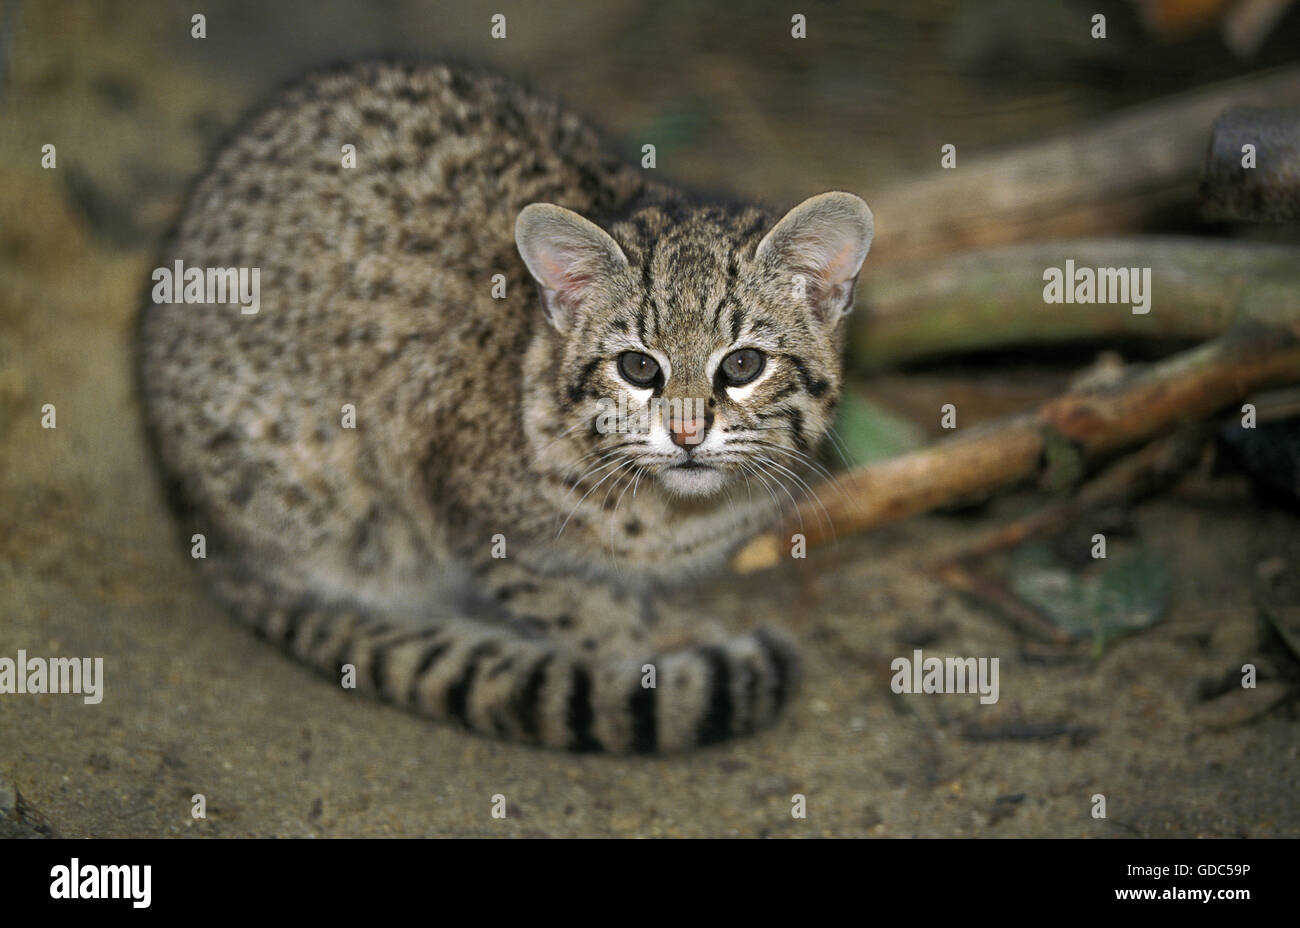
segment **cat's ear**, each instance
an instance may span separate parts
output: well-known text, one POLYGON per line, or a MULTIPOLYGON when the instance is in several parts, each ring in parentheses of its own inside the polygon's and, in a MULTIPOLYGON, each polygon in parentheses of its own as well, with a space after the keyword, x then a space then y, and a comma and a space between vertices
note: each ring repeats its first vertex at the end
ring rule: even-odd
POLYGON ((520 212, 515 225, 515 238, 519 253, 539 286, 545 311, 551 323, 562 332, 571 324, 579 307, 593 285, 627 267, 627 257, 614 239, 596 225, 574 212, 549 203, 532 203, 520 212))
POLYGON ((869 250, 874 231, 873 215, 867 204, 857 196, 843 192, 828 192, 807 199, 784 216, 761 241, 756 251, 756 260, 772 263, 789 276, 791 286, 811 300, 814 311, 823 323, 832 324, 852 308, 855 280, 869 250))

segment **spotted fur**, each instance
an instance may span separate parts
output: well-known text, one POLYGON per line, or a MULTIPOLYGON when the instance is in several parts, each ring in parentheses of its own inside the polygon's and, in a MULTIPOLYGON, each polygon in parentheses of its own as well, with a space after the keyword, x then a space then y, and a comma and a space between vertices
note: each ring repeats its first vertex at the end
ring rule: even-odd
POLYGON ((261 268, 261 312, 245 316, 236 305, 156 305, 147 300, 137 327, 139 386, 153 445, 180 507, 182 534, 204 533, 210 546, 199 566, 241 618, 302 661, 339 678, 350 664, 360 689, 411 710, 502 738, 558 748, 634 752, 678 750, 750 732, 772 719, 794 690, 797 662, 784 636, 765 630, 728 638, 705 617, 657 608, 657 595, 713 569, 802 492, 839 397, 841 324, 871 232, 867 206, 847 193, 818 196, 787 214, 690 198, 618 159, 595 132, 567 111, 500 78, 441 64, 362 63, 312 75, 280 94, 234 136, 193 191, 159 265, 261 268), (675 444, 669 415, 651 416, 647 432, 603 431, 596 421, 620 396, 631 409, 653 409, 652 399, 699 399, 707 427, 698 446, 675 444), (739 347, 762 352, 765 370, 749 389, 728 386, 720 360, 739 347), (621 353, 636 350, 659 360, 659 381, 637 390, 618 373, 621 353), (356 407, 356 428, 342 428, 343 404, 356 407), (356 145, 357 167, 340 165, 345 144, 356 145), (505 299, 492 296, 494 274, 505 275, 505 299))

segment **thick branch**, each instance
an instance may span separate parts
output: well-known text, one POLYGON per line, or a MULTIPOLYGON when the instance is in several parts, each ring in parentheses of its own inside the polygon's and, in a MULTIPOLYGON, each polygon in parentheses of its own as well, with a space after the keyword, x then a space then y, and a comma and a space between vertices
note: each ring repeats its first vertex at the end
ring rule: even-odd
POLYGON ((1067 442, 1085 461, 1098 459, 1173 429, 1181 423, 1200 420, 1260 389, 1300 382, 1300 323, 1271 328, 1248 322, 1213 342, 1136 372, 1114 385, 1064 395, 1042 405, 1036 412, 982 428, 913 453, 842 475, 835 487, 820 487, 832 525, 819 522, 820 507, 813 501, 804 501, 795 517, 786 520, 785 528, 755 539, 737 555, 732 564, 741 573, 775 565, 789 549, 790 538, 799 523, 810 547, 833 536, 856 532, 1040 475, 1045 469, 1049 448, 1067 442))
POLYGON ((1002 248, 865 272, 859 304, 851 319, 848 359, 853 367, 868 369, 932 356, 984 349, 1094 339, 1137 337, 1202 341, 1216 337, 1243 320, 1282 324, 1300 316, 1300 247, 1173 237, 1060 242, 1002 248), (1151 268, 1150 311, 1140 315, 1124 304, 1045 304, 1043 272, 1049 267, 1064 268, 1068 259, 1078 268, 1151 268))
POLYGON ((891 261, 935 258, 949 252, 1021 241, 1133 231, 1152 213, 1179 203, 1194 203, 1213 121, 1225 109, 1236 106, 1276 106, 1300 104, 1300 69, 1290 67, 1198 89, 1177 97, 1135 107, 1078 133, 1023 146, 1002 154, 966 159, 958 152, 958 167, 899 182, 875 194, 871 202, 879 235, 871 259, 875 267, 891 261))

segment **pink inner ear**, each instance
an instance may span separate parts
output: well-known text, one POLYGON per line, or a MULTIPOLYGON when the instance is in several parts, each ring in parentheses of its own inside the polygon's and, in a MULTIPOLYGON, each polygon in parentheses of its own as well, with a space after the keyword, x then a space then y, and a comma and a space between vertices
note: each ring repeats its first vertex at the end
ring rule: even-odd
POLYGON ((816 280, 818 292, 825 294, 852 277, 850 265, 855 255, 855 243, 844 235, 830 234, 826 235, 809 235, 797 246, 797 256, 805 271, 816 280))
POLYGON ((544 285, 547 289, 554 291, 560 298, 567 302, 578 299, 592 277, 578 252, 557 248, 547 250, 543 257, 544 285))
POLYGON ((829 303, 839 304, 847 299, 855 275, 856 243, 852 237, 831 229, 823 228, 815 232, 808 230, 791 244, 790 258, 809 281, 809 295, 814 305, 829 303))
POLYGON ((855 247, 856 243, 844 237, 839 237, 839 243, 831 242, 826 244, 826 264, 823 272, 829 285, 834 286, 846 281, 856 269, 850 267, 856 252, 855 247))

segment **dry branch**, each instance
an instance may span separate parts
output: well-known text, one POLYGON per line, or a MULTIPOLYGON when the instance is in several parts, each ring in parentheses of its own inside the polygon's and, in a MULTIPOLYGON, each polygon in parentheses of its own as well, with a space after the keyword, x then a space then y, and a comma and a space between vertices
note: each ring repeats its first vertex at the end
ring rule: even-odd
POLYGON ((937 566, 940 571, 951 564, 973 561, 1017 546, 1035 536, 1064 528, 1086 513, 1105 506, 1131 503, 1165 488, 1193 465, 1210 436, 1202 423, 1181 430, 1171 435, 1154 441, 1121 459, 1081 487, 1074 496, 1043 508, 994 530, 937 566))
POLYGON ((1059 396, 1032 413, 978 429, 930 447, 842 475, 835 487, 819 487, 830 523, 819 521, 820 506, 807 499, 785 523, 785 528, 756 538, 737 555, 732 564, 741 573, 776 565, 789 549, 792 532, 802 531, 809 546, 951 503, 972 495, 1008 486, 1045 473, 1049 448, 1071 447, 1085 462, 1097 460, 1171 430, 1181 424, 1200 420, 1260 389, 1300 382, 1300 320, 1285 326, 1270 327, 1245 322, 1217 340, 1148 367, 1132 371, 1118 383, 1059 396))
POLYGON ((1174 205, 1194 203, 1213 121, 1225 109, 1238 106, 1279 106, 1300 104, 1300 69, 1290 67, 1202 88, 1177 97, 1135 107, 1081 132, 1017 148, 1003 154, 966 159, 959 153, 959 167, 900 182, 875 194, 872 202, 878 236, 871 258, 874 267, 891 261, 934 258, 948 252, 1039 239, 1083 236, 1134 231, 1146 217, 1174 205))

